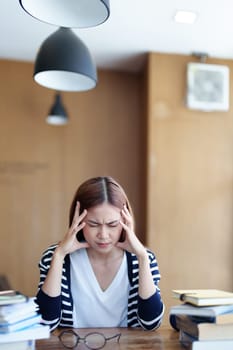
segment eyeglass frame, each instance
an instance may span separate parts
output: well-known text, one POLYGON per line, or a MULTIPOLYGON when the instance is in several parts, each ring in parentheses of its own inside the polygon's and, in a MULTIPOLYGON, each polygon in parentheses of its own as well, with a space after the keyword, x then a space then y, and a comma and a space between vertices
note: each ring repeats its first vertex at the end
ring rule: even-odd
POLYGON ((99 332, 91 332, 87 333, 84 337, 80 337, 74 330, 63 330, 58 336, 59 339, 63 346, 68 349, 73 349, 79 344, 80 340, 83 341, 84 344, 88 349, 93 350, 98 350, 102 349, 106 345, 107 341, 112 339, 117 338, 117 342, 119 342, 121 335, 121 333, 118 333, 110 337, 106 337, 103 333, 99 332), (94 348, 87 345, 85 340, 86 340, 87 337, 93 335, 98 335, 102 336, 104 340, 104 344, 98 347, 94 348), (64 344, 62 340, 62 335, 65 333, 69 333, 73 334, 76 338, 76 342, 75 345, 70 347, 64 344))

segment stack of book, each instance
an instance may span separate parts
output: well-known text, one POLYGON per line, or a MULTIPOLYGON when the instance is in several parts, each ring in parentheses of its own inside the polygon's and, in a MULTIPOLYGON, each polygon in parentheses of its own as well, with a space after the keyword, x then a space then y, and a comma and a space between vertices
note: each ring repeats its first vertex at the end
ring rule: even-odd
POLYGON ((18 292, 10 290, 12 291, 6 291, 0 292, 0 350, 33 350, 35 347, 35 339, 48 338, 50 335, 49 327, 40 324, 41 318, 37 311, 37 307, 33 298, 29 298, 18 292))
POLYGON ((209 289, 204 289, 202 290, 173 290, 173 297, 180 299, 183 302, 179 305, 172 306, 170 309, 170 322, 173 327, 180 332, 180 341, 184 347, 193 350, 233 350, 233 293, 219 290, 209 289))

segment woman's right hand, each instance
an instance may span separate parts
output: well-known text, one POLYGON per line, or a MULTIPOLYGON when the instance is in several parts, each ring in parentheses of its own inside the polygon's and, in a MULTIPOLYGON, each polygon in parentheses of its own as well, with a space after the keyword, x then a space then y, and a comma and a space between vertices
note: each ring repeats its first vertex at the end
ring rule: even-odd
POLYGON ((75 211, 72 223, 64 237, 59 243, 59 244, 56 250, 56 253, 60 252, 59 253, 64 257, 68 254, 69 254, 79 249, 84 248, 88 248, 89 244, 86 242, 80 242, 78 241, 76 236, 79 231, 82 230, 85 225, 85 221, 84 223, 83 220, 87 214, 87 210, 85 208, 84 210, 81 214, 79 213, 80 209, 80 204, 81 203, 77 202, 75 211))

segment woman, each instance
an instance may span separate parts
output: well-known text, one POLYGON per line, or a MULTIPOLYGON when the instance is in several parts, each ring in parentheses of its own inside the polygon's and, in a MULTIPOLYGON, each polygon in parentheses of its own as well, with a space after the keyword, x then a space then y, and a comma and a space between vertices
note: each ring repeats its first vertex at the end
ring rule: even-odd
POLYGON ((57 244, 51 246, 45 251, 39 264, 40 270, 40 282, 36 299, 44 324, 49 324, 52 330, 58 326, 63 327, 85 328, 94 327, 141 327, 149 330, 157 328, 161 322, 164 309, 158 286, 160 275, 154 254, 145 248, 134 233, 134 221, 131 207, 128 199, 122 187, 111 177, 97 177, 85 181, 78 189, 73 199, 70 210, 70 219, 69 228, 63 239, 57 244))

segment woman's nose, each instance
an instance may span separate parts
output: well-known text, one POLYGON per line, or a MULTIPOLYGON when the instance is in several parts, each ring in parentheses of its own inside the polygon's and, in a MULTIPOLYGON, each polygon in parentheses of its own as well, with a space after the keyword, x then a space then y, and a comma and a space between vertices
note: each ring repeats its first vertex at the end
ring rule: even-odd
POLYGON ((100 238, 104 238, 108 236, 107 227, 105 225, 101 225, 99 228, 99 230, 98 234, 100 238))

